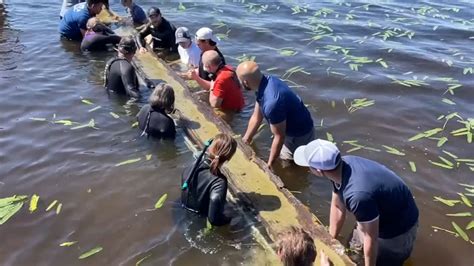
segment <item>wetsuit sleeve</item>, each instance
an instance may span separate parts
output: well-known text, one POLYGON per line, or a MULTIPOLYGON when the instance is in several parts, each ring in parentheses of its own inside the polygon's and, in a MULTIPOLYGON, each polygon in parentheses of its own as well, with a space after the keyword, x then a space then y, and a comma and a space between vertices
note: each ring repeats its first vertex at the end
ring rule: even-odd
POLYGON ((140 47, 146 47, 145 40, 144 38, 152 33, 151 32, 150 24, 148 24, 138 33, 137 38, 137 42, 140 47))
POLYGON ((127 62, 127 63, 122 60, 120 62, 120 68, 122 81, 125 89, 128 95, 132 97, 137 98, 140 96, 137 79, 136 75, 135 70, 131 64, 127 62))
POLYGON ((208 217, 209 221, 212 225, 219 226, 227 224, 230 222, 230 218, 224 215, 224 210, 226 199, 227 188, 227 184, 226 180, 222 178, 217 178, 214 182, 211 187, 210 192, 210 197, 208 217))

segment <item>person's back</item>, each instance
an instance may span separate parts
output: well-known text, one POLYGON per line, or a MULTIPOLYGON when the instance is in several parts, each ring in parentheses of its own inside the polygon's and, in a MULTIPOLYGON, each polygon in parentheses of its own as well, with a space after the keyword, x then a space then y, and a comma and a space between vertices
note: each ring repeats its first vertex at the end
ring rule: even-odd
POLYGON ((82 40, 82 36, 81 29, 85 31, 87 22, 91 15, 88 9, 87 3, 83 2, 75 5, 71 8, 66 11, 63 17, 60 21, 59 29, 61 36, 62 36, 68 39, 75 40, 82 40))
POLYGON ((132 3, 132 7, 129 10, 131 16, 134 24, 137 25, 142 25, 146 23, 147 21, 147 17, 143 9, 135 3, 132 3))
MULTIPOLYGON (((221 225, 229 223, 229 219, 223 215, 224 206, 226 201, 227 185, 227 181, 225 177, 221 175, 220 176, 214 175, 210 172, 210 160, 205 157, 196 170, 194 177, 189 181, 187 190, 182 191, 182 202, 185 207, 208 217, 209 221, 214 225, 221 225)), ((191 166, 183 171, 181 184, 183 185, 187 178, 191 173, 193 166, 191 166)))
POLYGON ((136 75, 135 70, 131 63, 125 59, 121 58, 111 58, 106 64, 106 81, 105 88, 111 91, 113 91, 119 94, 124 94, 135 98, 139 98, 139 84, 138 79, 136 75))
POLYGON ((411 193, 409 189, 402 179, 389 169, 382 165, 374 161, 356 156, 343 156, 343 160, 348 167, 343 166, 342 199, 349 211, 356 213, 358 220, 364 221, 364 218, 369 219, 373 219, 377 214, 379 217, 379 237, 388 239, 395 237, 406 232, 418 222, 418 209, 411 193), (364 202, 365 206, 359 206, 360 202, 364 202))
POLYGON ((287 124, 286 129, 286 135, 293 137, 299 137, 311 131, 313 127, 313 121, 310 112, 305 106, 300 97, 293 92, 282 80, 274 76, 263 77, 262 83, 263 91, 261 87, 257 93, 257 100, 260 104, 264 115, 266 119, 270 120, 270 123, 275 124, 285 120, 287 124))
POLYGON ((240 86, 239 82, 234 71, 231 67, 226 65, 221 68, 218 73, 211 93, 218 97, 222 99, 221 108, 227 110, 240 111, 244 106, 244 100, 242 90, 240 86))
POLYGON ((81 2, 85 2, 85 0, 63 0, 63 1, 60 13, 60 19, 62 19, 67 11, 68 10, 73 6, 81 2))
POLYGON ((87 25, 87 30, 81 43, 81 51, 95 51, 108 50, 108 45, 117 45, 121 41, 121 37, 117 35, 109 28, 103 24, 99 23, 97 18, 89 18, 87 25))
POLYGON ((138 121, 140 130, 155 138, 174 138, 176 134, 175 124, 173 120, 170 116, 166 114, 165 110, 161 109, 154 109, 148 104, 141 108, 137 116, 138 121))

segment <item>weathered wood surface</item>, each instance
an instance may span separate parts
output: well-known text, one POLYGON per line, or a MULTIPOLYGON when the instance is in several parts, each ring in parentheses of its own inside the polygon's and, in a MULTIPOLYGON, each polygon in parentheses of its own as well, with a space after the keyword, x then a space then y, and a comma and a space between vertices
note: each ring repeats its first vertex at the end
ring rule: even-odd
MULTIPOLYGON (((235 155, 225 166, 224 171, 229 180, 231 193, 250 207, 263 225, 271 239, 275 241, 278 233, 290 226, 302 227, 312 235, 319 251, 323 250, 334 265, 355 265, 344 252, 344 248, 339 241, 332 238, 316 216, 291 193, 285 188, 281 179, 268 169, 265 162, 257 156, 250 146, 237 139, 238 149, 235 155)), ((185 131, 189 138, 196 143, 200 144, 220 133, 235 134, 225 121, 217 116, 212 108, 194 97, 187 85, 177 74, 152 52, 141 54, 137 53, 133 63, 141 77, 155 82, 158 80, 166 82, 174 88, 176 101, 175 106, 188 121, 185 125, 185 131)))

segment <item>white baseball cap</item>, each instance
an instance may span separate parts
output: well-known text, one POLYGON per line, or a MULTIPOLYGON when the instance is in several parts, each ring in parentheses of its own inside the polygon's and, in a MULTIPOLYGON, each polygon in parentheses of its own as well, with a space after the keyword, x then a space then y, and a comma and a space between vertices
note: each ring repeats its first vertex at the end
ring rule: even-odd
POLYGON ((219 42, 219 39, 214 35, 212 30, 210 28, 204 27, 202 28, 200 28, 196 33, 196 39, 199 40, 211 40, 217 43, 219 42))
POLYGON ((336 168, 339 164, 341 160, 340 157, 340 152, 335 144, 326 140, 319 139, 312 141, 306 145, 301 146, 296 149, 294 153, 294 161, 297 165, 309 167, 320 170, 332 170, 336 168))

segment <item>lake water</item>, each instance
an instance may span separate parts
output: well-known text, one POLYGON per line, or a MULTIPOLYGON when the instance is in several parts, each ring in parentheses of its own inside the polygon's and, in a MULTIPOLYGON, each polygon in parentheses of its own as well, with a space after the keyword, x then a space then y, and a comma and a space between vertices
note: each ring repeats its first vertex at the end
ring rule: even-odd
MULTIPOLYGON (((234 221, 230 229, 204 234, 202 220, 187 216, 178 205, 180 172, 192 161, 192 155, 181 132, 175 141, 154 141, 139 137, 137 129, 131 128, 136 114, 149 92, 137 103, 106 93, 101 86, 104 61, 115 53, 82 54, 76 44, 61 41, 57 32, 60 1, 41 1, 28 2, 12 0, 0 9, 0 87, 3 92, 0 107, 0 197, 38 194, 40 198, 38 210, 30 215, 26 207, 0 228, 0 265, 134 265, 138 260, 147 257, 142 265, 261 265, 262 250, 252 238, 250 226, 243 221, 234 221), (48 121, 67 119, 84 124, 94 119, 97 129, 86 128, 71 130, 68 126, 30 119, 43 117, 48 121), (95 246, 102 246, 104 251, 82 262, 76 257, 95 246), (152 212, 154 203, 163 193, 168 193, 168 200, 163 208, 152 212), (54 199, 63 204, 60 214, 44 210, 54 199), (142 158, 138 163, 114 166, 124 160, 142 158), (58 247, 62 242, 79 241, 71 247, 58 247), (92 105, 81 102, 82 98, 92 101, 92 105), (109 112, 119 115, 117 120, 109 112)), ((472 212, 472 208, 460 202, 451 208, 433 199, 434 195, 459 201, 458 193, 473 194, 457 183, 474 184, 473 166, 454 159, 474 159, 474 152, 465 135, 455 136, 449 132, 465 127, 462 122, 474 117, 473 99, 474 79, 474 4, 469 1, 431 1, 331 2, 309 1, 250 2, 234 1, 205 1, 185 2, 180 6, 178 1, 136 1, 146 9, 152 5, 160 6, 165 17, 178 26, 187 26, 193 32, 203 26, 211 26, 222 40, 219 46, 230 64, 236 66, 241 59, 254 57, 268 73, 286 77, 311 110, 318 136, 325 139, 332 136, 343 152, 377 160, 397 172, 411 188, 420 210, 420 230, 410 265, 474 265, 473 244, 442 230, 434 231, 433 225, 453 232, 452 220, 464 229, 473 217, 450 217, 445 214, 472 212), (427 130, 444 127, 443 131, 426 138, 408 141, 412 137, 427 130), (354 100, 367 98, 367 106, 360 109, 350 107, 354 100), (416 173, 411 169, 409 162, 415 163, 416 173), (456 112, 458 116, 441 117, 456 112)), ((311 175, 304 168, 282 168, 277 165, 276 170, 290 190, 324 222, 328 223, 330 185, 328 181, 311 175)), ((236 133, 243 135, 255 96, 247 92, 248 107, 230 122, 236 133)), ((253 146, 261 157, 266 158, 271 142, 268 126, 255 138, 253 146)), ((124 15, 124 10, 118 1, 111 1, 111 9, 124 15)), ((340 240, 344 242, 352 226, 347 222, 340 240)), ((464 231, 473 241, 473 229, 464 231)))

